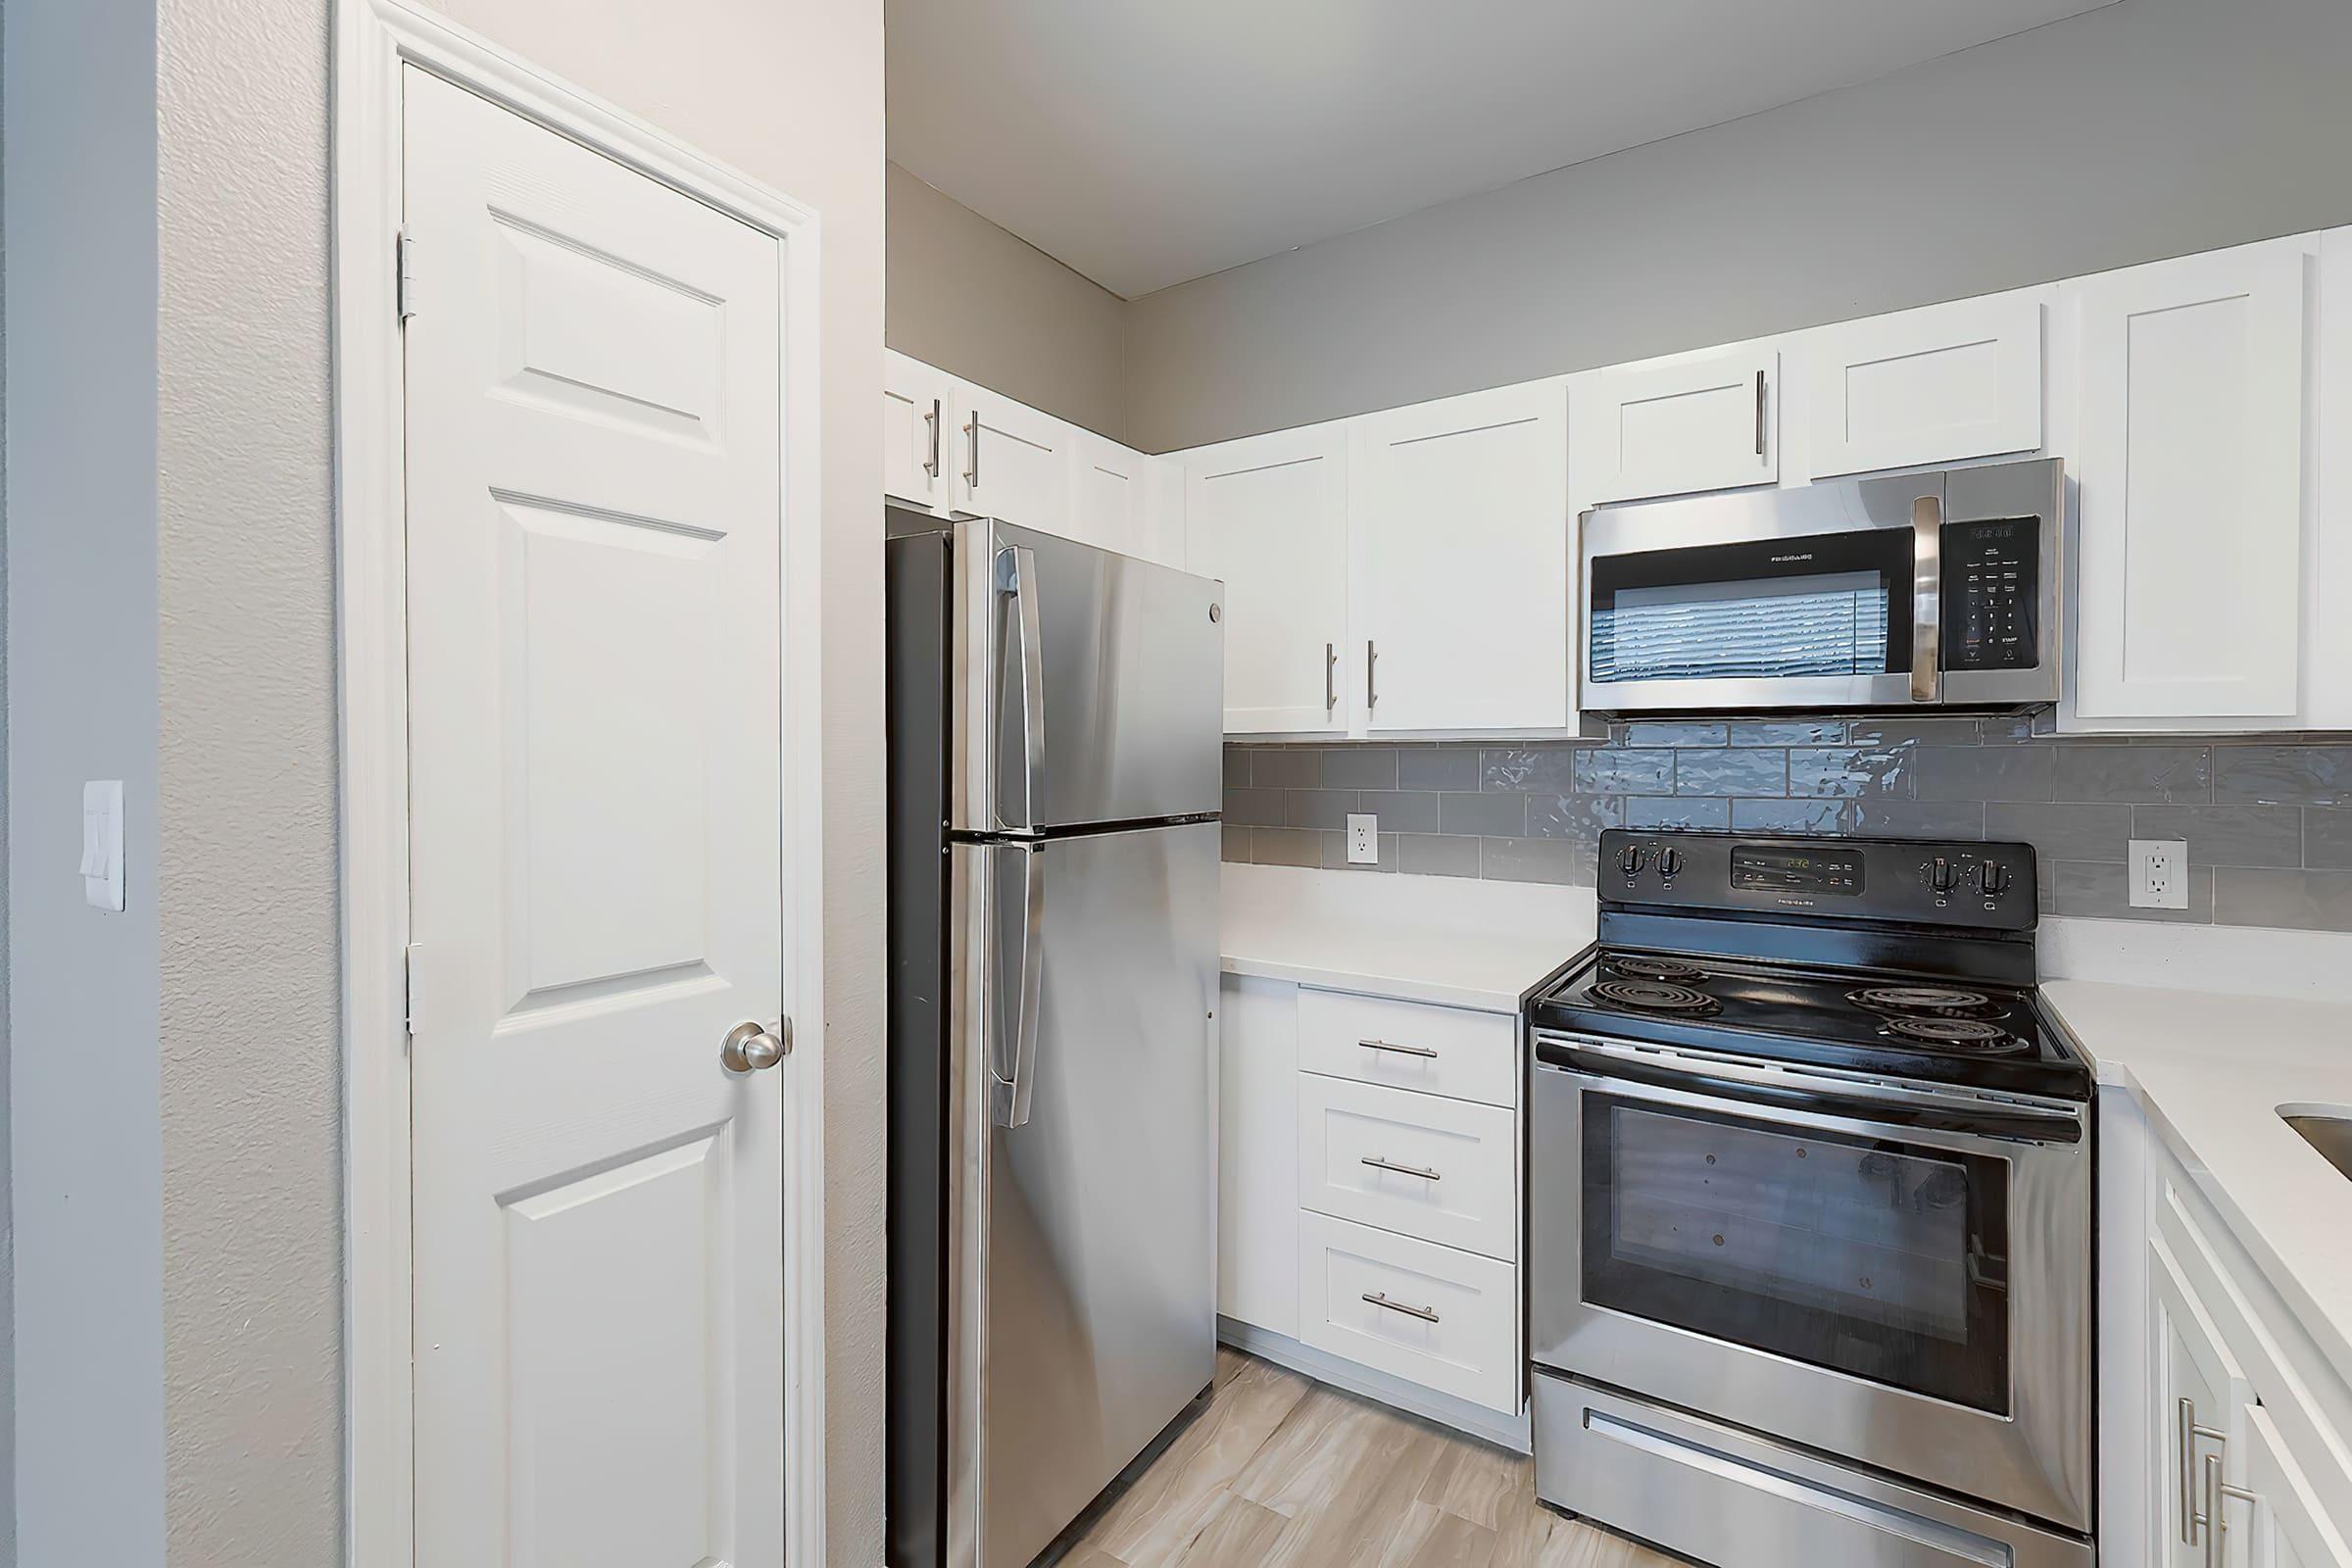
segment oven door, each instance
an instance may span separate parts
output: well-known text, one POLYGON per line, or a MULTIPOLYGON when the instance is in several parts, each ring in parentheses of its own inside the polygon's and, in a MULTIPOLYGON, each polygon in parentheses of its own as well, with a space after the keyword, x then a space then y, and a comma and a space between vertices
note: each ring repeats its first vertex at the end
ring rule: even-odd
POLYGON ((1599 510, 1584 514, 1581 707, 1602 712, 1890 707, 1938 702, 1939 558, 1944 475, 1932 474, 1599 510))
POLYGON ((2080 1105, 2002 1101, 1542 1035, 1533 1095, 1529 1201, 1531 1355, 1536 1362, 2087 1533, 2092 1511, 2090 1172, 2087 1120, 2080 1105))

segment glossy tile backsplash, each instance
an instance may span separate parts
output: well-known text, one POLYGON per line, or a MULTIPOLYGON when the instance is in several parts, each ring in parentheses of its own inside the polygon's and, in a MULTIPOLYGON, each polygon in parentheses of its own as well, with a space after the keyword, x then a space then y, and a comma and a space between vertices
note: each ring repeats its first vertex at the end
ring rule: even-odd
POLYGON ((1378 814, 1380 864, 1369 869, 1592 885, 1600 829, 1620 826, 2025 840, 2038 849, 2044 913, 2352 931, 2352 736, 2201 739, 2170 737, 2085 738, 2034 735, 2023 720, 1938 717, 1638 723, 1613 725, 1606 741, 1226 746, 1224 858, 1265 863, 1346 868, 1344 819, 1354 810, 1378 814), (2188 843, 2189 908, 2132 909, 2126 892, 2127 842, 2136 836, 2188 843))

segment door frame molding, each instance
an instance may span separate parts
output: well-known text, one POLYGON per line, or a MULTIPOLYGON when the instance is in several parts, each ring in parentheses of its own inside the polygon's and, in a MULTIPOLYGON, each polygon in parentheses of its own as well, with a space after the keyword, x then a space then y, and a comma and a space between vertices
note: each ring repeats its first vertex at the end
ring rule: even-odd
MULTIPOLYGON (((782 603, 785 1005, 795 1027, 796 1050, 783 1065, 786 1552, 795 1567, 824 1562, 823 1097, 824 1031, 820 735, 819 222, 816 212, 697 152, 656 127, 405 0, 334 0, 331 79, 331 338, 340 742, 340 850, 345 1214, 345 1537, 349 1568, 415 1568, 410 1081, 406 1004, 409 872, 403 353, 395 275, 402 196, 401 73, 409 65, 428 71, 774 237, 781 247, 782 603)), ((429 257, 421 300, 430 308, 429 257)))

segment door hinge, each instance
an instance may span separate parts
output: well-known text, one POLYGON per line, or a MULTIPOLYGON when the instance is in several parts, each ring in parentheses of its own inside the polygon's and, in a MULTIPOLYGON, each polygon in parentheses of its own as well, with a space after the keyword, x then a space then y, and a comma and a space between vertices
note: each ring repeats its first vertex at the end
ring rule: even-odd
POLYGON ((409 1036, 414 1037, 417 1031, 418 1004, 418 976, 421 944, 409 944, 404 949, 404 1022, 409 1036))
POLYGON ((404 227, 397 236, 396 294, 398 318, 403 323, 417 314, 417 285, 415 257, 416 245, 413 236, 404 227))

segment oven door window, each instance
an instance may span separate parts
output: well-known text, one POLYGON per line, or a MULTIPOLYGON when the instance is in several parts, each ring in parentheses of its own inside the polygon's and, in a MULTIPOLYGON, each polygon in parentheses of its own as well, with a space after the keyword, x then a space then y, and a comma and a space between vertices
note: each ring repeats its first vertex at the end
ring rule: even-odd
POLYGON ((1867 675, 1909 671, 1915 538, 1908 529, 1866 529, 1851 532, 1601 556, 1592 562, 1590 648, 1592 679, 1597 682, 1867 675))
POLYGON ((1672 1107, 1589 1091, 1583 1096, 1582 1248, 1584 1300, 1598 1306, 1996 1414, 2009 1414, 2008 1166, 2003 1160, 1891 1140, 1802 1131, 1731 1114, 1672 1107))

